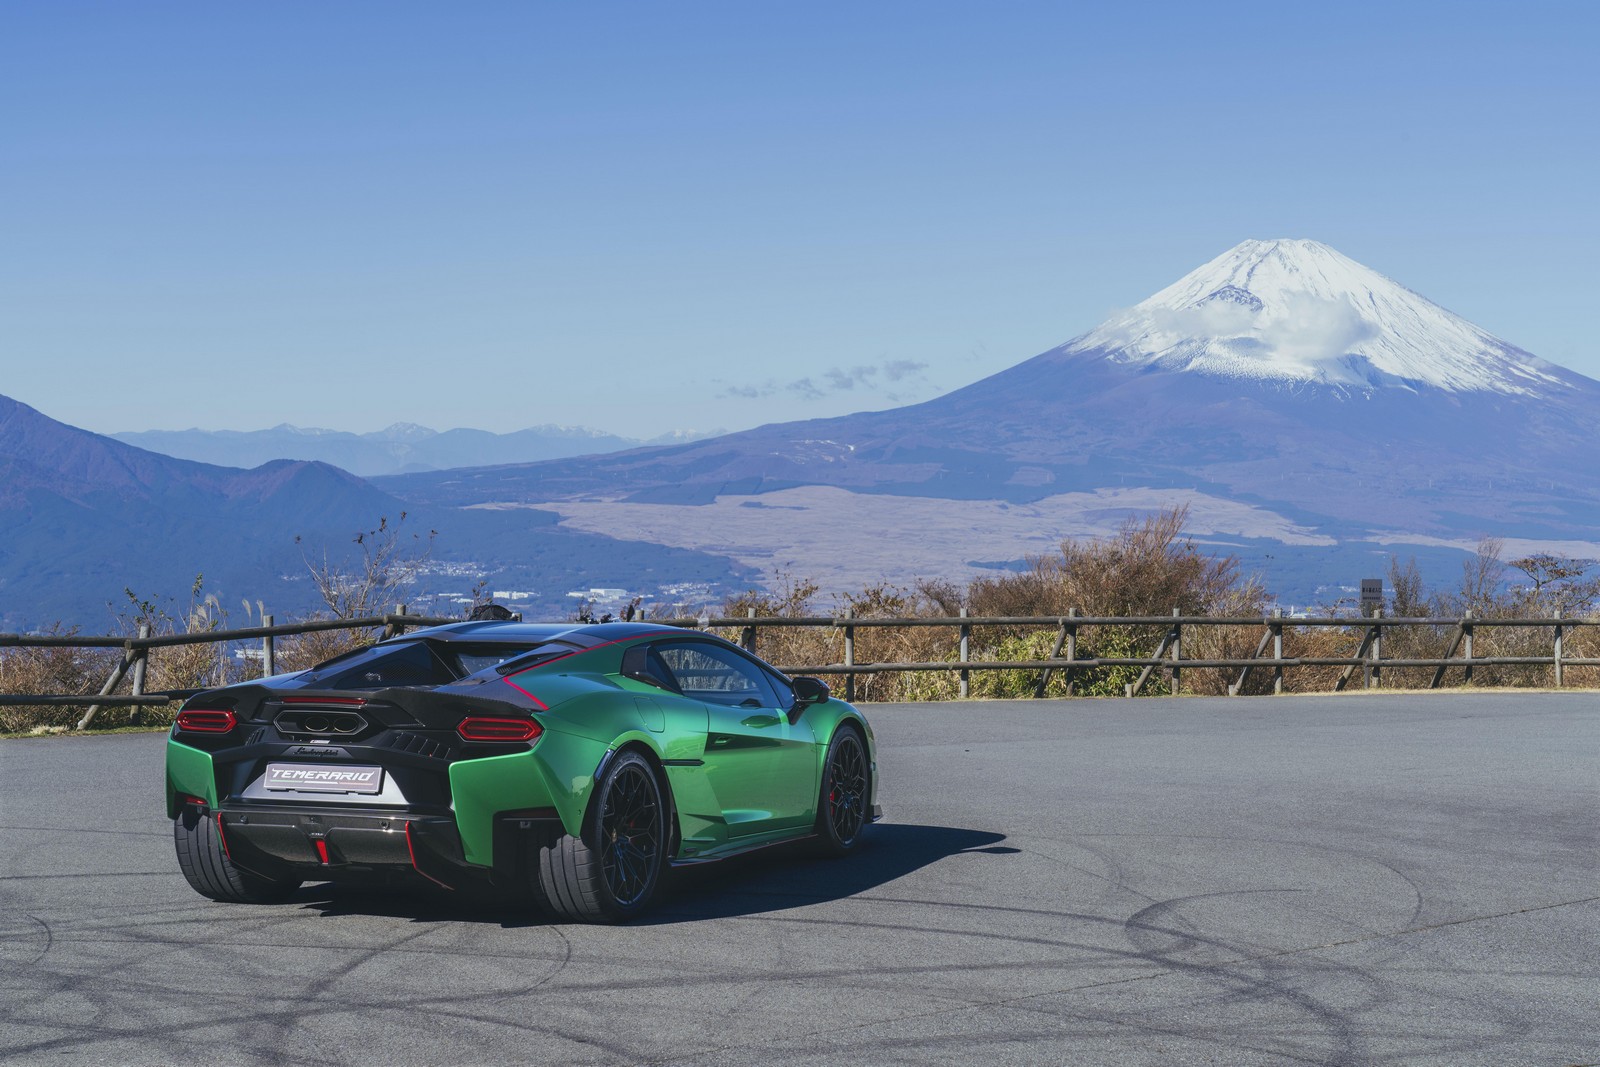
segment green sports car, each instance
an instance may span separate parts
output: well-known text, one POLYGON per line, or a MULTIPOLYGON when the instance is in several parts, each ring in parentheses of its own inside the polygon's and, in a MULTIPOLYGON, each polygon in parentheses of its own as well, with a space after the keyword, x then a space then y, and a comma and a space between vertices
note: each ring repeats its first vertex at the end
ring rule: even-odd
POLYGON ((521 893, 561 920, 617 921, 647 908, 668 867, 716 861, 769 845, 809 838, 833 855, 856 848, 866 825, 879 817, 874 734, 859 709, 836 699, 817 678, 789 678, 734 644, 696 631, 639 623, 584 625, 468 622, 421 630, 347 654, 305 671, 198 693, 178 713, 168 744, 165 787, 179 865, 194 890, 214 900, 259 903, 283 900, 305 881, 382 883, 424 879, 450 889, 489 887, 521 893))

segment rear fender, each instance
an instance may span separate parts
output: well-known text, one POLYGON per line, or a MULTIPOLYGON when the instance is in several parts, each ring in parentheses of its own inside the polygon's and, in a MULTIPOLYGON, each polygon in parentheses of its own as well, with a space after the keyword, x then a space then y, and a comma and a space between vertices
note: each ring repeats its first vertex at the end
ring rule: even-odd
POLYGON ((205 801, 210 809, 215 810, 218 805, 212 756, 208 753, 169 739, 166 762, 166 797, 168 818, 177 818, 184 804, 184 797, 197 797, 205 801))

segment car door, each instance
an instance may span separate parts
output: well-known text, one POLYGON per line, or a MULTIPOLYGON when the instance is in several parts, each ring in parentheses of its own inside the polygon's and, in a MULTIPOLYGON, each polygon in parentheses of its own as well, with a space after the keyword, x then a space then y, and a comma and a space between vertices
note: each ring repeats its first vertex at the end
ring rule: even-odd
POLYGON ((791 724, 781 691, 761 664, 733 648, 718 642, 691 639, 658 643, 655 648, 683 695, 704 703, 709 717, 704 771, 720 805, 730 839, 807 825, 813 813, 817 789, 816 740, 805 718, 791 724))

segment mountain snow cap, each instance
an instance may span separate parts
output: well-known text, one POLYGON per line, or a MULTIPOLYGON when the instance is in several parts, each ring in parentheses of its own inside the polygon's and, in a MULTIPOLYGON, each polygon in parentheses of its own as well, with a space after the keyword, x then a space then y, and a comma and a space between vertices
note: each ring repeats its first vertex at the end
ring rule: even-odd
POLYGON ((1116 362, 1245 379, 1322 384, 1356 389, 1429 387, 1456 392, 1482 391, 1528 395, 1566 387, 1552 365, 1507 343, 1375 271, 1314 240, 1247 240, 1132 308, 1115 315, 1063 348, 1071 353, 1096 351, 1116 362))

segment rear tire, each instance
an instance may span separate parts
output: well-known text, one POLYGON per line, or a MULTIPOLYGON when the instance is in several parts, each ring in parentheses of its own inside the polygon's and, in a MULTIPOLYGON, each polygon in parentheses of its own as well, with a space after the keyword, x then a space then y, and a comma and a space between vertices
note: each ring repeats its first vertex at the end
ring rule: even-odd
POLYGON ((660 883, 667 858, 666 806, 658 780, 650 763, 637 752, 625 751, 613 759, 597 783, 580 838, 565 834, 538 849, 533 879, 535 893, 542 907, 556 919, 597 923, 626 920, 644 912, 660 883))
POLYGON ((826 855, 837 856, 847 854, 856 848, 866 825, 871 783, 865 742, 857 727, 844 723, 836 731, 828 746, 818 804, 815 831, 819 849, 826 855))
POLYGON ((279 903, 287 899, 301 884, 300 878, 270 879, 240 869, 231 862, 224 849, 215 814, 201 815, 194 806, 188 805, 174 822, 174 841, 177 858, 183 875, 195 891, 213 900, 224 902, 258 904, 279 903))

